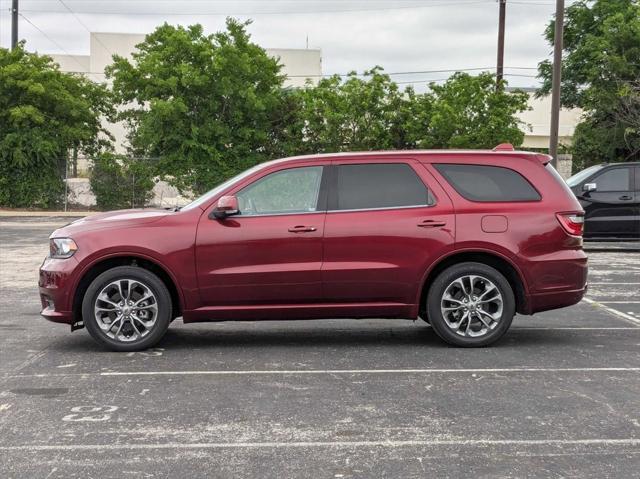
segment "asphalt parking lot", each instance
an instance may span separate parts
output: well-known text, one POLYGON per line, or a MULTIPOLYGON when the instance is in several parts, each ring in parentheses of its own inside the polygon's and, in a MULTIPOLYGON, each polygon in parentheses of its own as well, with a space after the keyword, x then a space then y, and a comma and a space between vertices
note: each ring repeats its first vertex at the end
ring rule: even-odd
POLYGON ((329 477, 640 477, 640 252, 615 251, 590 253, 590 289, 587 300, 573 307, 529 317, 517 317, 508 335, 496 346, 483 349, 457 349, 444 345, 424 322, 386 320, 222 323, 184 325, 177 320, 157 349, 138 353, 111 353, 99 348, 84 330, 70 333, 69 328, 40 319, 36 270, 47 252, 47 235, 66 220, 0 221, 0 477, 329 477))

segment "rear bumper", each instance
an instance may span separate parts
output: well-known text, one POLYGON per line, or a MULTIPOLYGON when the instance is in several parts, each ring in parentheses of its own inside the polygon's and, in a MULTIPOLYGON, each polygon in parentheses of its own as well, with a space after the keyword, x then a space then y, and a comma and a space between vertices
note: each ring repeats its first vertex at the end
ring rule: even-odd
POLYGON ((530 303, 531 313, 540 312, 570 306, 576 304, 581 301, 587 291, 587 284, 584 288, 572 290, 560 291, 535 294, 530 296, 530 303))
POLYGON ((73 320, 72 303, 73 303, 72 290, 72 276, 78 263, 74 257, 67 259, 56 259, 46 258, 40 268, 39 273, 39 290, 42 307, 41 315, 46 319, 53 322, 60 323, 72 324, 73 320))
POLYGON ((588 268, 586 254, 581 250, 566 250, 549 255, 536 261, 530 262, 528 270, 530 275, 528 305, 528 314, 570 306, 581 301, 587 290, 587 280, 588 268))

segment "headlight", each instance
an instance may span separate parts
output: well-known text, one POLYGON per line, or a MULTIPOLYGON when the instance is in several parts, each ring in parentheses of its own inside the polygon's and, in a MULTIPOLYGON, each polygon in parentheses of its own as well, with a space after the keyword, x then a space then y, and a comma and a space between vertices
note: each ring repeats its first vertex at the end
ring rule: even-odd
POLYGON ((78 248, 74 240, 70 238, 51 238, 50 241, 50 258, 62 259, 71 257, 76 252, 78 248))

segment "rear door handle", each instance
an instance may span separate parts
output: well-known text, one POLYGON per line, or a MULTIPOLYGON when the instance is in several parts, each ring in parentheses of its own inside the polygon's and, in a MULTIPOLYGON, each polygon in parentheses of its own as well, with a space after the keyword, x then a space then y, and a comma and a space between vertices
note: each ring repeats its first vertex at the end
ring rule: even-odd
POLYGON ((623 195, 618 198, 621 200, 632 200, 632 196, 627 195, 623 195))
POLYGON ((295 233, 308 232, 312 232, 316 231, 316 227, 312 226, 309 226, 299 225, 297 226, 291 227, 287 230, 290 232, 295 233))
POLYGON ((418 224, 417 226, 423 228, 427 228, 444 227, 446 224, 446 222, 439 220, 424 220, 424 221, 418 224))

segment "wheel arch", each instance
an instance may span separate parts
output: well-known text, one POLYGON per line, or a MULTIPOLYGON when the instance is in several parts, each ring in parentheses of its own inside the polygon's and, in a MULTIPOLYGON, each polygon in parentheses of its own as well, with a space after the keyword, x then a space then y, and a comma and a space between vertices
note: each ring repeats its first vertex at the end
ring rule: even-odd
POLYGON ((99 275, 108 270, 118 266, 135 266, 140 267, 158 276, 167 288, 171 296, 172 304, 172 318, 176 318, 182 314, 183 304, 182 292, 178 287, 175 279, 168 269, 152 258, 137 254, 124 254, 120 255, 111 255, 104 257, 98 259, 86 267, 74 289, 74 293, 72 305, 73 317, 73 327, 81 327, 82 319, 82 302, 84 295, 92 281, 99 275))
POLYGON ((527 286, 521 271, 510 260, 503 256, 494 252, 490 252, 483 250, 467 250, 463 251, 456 251, 443 258, 428 271, 423 280, 418 305, 421 318, 426 314, 425 307, 427 295, 434 279, 443 271, 449 267, 464 262, 476 262, 485 264, 494 268, 504 275, 513 290, 516 301, 516 311, 521 314, 529 314, 529 310, 527 286))

